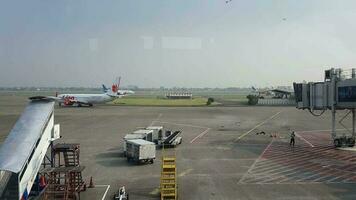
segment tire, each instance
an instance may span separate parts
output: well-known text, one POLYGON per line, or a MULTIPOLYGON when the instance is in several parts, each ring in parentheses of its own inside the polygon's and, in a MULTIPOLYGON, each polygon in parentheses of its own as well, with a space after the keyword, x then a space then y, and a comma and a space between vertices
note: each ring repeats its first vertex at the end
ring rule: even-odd
POLYGON ((334 142, 334 146, 337 147, 341 147, 342 145, 341 141, 339 140, 341 139, 335 139, 334 142))
POLYGON ((352 147, 355 146, 355 140, 352 138, 348 138, 347 141, 347 145, 348 147, 352 147))
POLYGON ((153 164, 154 162, 153 158, 152 160, 151 158, 150 163, 153 164))

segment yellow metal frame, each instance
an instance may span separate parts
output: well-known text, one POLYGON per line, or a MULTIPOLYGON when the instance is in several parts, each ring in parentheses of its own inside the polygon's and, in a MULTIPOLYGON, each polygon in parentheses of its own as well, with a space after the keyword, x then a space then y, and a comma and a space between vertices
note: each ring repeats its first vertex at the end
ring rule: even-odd
POLYGON ((177 200, 177 174, 176 163, 176 159, 175 150, 173 156, 165 156, 164 150, 164 146, 163 145, 162 154, 162 168, 160 182, 161 200, 177 200))

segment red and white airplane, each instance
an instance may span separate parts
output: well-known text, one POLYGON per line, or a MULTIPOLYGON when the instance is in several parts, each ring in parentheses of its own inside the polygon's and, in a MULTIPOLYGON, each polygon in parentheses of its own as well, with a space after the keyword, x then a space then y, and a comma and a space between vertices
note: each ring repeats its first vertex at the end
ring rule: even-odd
POLYGON ((115 99, 120 98, 124 96, 126 96, 130 94, 134 94, 134 91, 128 90, 119 90, 119 88, 120 80, 118 84, 113 84, 111 88, 110 89, 106 88, 103 84, 103 87, 104 93, 100 94, 59 94, 61 95, 56 94, 56 96, 40 96, 30 97, 31 100, 40 99, 44 99, 53 100, 58 102, 59 106, 76 106, 80 107, 84 105, 85 106, 89 106, 90 108, 94 104, 104 103, 112 101, 115 99))

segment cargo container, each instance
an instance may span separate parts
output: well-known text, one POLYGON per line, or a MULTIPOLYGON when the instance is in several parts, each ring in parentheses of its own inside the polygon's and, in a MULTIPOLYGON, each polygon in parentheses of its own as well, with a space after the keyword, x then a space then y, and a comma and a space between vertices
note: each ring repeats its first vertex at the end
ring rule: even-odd
POLYGON ((125 134, 124 141, 124 154, 126 157, 126 146, 127 146, 126 144, 128 140, 137 139, 144 139, 144 140, 146 139, 146 135, 144 134, 127 134, 126 136, 125 134))
POLYGON ((152 135, 152 142, 156 143, 157 145, 158 143, 158 142, 162 137, 163 130, 163 126, 150 126, 145 129, 150 130, 154 131, 153 132, 152 135))
POLYGON ((152 142, 147 141, 142 139, 135 139, 131 140, 126 141, 126 147, 127 151, 126 154, 128 162, 132 161, 138 163, 146 162, 153 163, 155 158, 156 148, 155 144, 152 142))
POLYGON ((135 131, 131 134, 141 134, 145 135, 144 141, 145 140, 152 142, 153 140, 152 135, 153 137, 153 132, 154 132, 153 130, 141 129, 135 131))

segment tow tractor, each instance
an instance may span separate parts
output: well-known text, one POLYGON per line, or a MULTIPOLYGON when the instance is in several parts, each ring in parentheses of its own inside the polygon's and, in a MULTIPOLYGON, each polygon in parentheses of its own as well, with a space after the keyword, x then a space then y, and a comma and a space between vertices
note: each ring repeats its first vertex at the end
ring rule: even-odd
POLYGON ((130 194, 126 193, 124 185, 123 187, 120 187, 118 191, 114 194, 114 200, 129 200, 129 195, 130 194))

